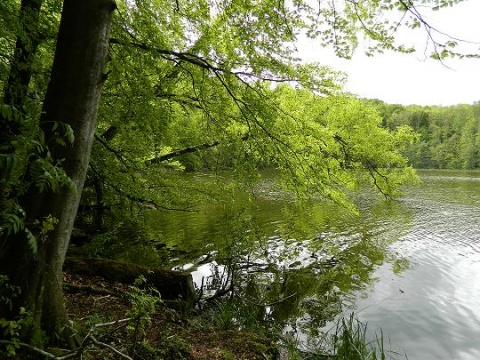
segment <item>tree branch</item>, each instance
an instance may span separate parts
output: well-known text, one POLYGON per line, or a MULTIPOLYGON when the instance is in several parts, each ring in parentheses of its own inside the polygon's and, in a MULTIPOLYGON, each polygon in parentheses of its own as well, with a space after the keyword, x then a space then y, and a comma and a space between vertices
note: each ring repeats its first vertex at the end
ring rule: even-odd
POLYGON ((117 159, 127 168, 131 167, 127 163, 128 159, 120 152, 109 145, 106 140, 96 134, 94 136, 95 140, 99 142, 105 149, 114 154, 117 159))
MULTIPOLYGON (((167 154, 156 157, 152 159, 145 161, 146 166, 160 163, 171 159, 179 156, 204 150, 215 147, 221 144, 219 141, 216 140, 210 143, 205 143, 185 148, 173 151, 167 154)), ((246 135, 239 139, 245 142, 250 136, 250 135, 246 135)))
POLYGON ((260 80, 279 83, 295 83, 301 80, 294 78, 278 78, 269 75, 267 76, 244 71, 233 71, 214 65, 204 58, 198 55, 188 52, 180 52, 153 47, 144 43, 134 41, 130 42, 121 40, 114 38, 110 38, 110 44, 114 44, 126 46, 132 46, 147 51, 155 52, 166 60, 173 61, 178 58, 181 61, 177 63, 177 66, 181 66, 182 62, 189 63, 210 71, 233 75, 237 77, 241 77, 243 76, 260 80))
POLYGON ((118 127, 114 125, 111 125, 108 129, 101 134, 101 138, 105 140, 106 142, 110 142, 113 138, 118 132, 118 127))
POLYGON ((384 179, 385 182, 388 182, 388 178, 384 175, 379 172, 377 167, 369 161, 366 161, 366 166, 374 183, 374 185, 381 194, 386 198, 391 198, 391 196, 384 191, 378 183, 377 177, 374 175, 376 174, 384 179))
POLYGON ((21 347, 25 348, 43 356, 49 359, 57 360, 58 359, 63 359, 63 357, 61 358, 54 355, 34 346, 21 342, 15 342, 7 340, 0 340, 0 344, 13 345, 17 345, 21 347))
POLYGON ((112 346, 98 340, 92 335, 90 335, 89 338, 95 345, 103 347, 108 349, 113 352, 117 355, 124 359, 129 360, 134 360, 131 357, 125 354, 124 354, 112 346))
POLYGON ((160 205, 153 200, 146 199, 141 197, 138 197, 123 191, 117 186, 110 183, 105 183, 105 185, 110 187, 116 192, 120 195, 135 203, 161 211, 170 211, 191 212, 195 212, 195 210, 186 208, 182 209, 177 208, 173 208, 160 205))

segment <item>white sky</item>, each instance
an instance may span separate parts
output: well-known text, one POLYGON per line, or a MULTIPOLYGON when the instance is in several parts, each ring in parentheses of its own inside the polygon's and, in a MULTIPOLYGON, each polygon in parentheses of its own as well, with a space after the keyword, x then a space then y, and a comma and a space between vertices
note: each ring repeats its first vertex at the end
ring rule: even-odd
MULTIPOLYGON (((470 104, 480 100, 480 59, 448 59, 444 61, 448 68, 437 61, 430 59, 425 59, 423 52, 426 36, 424 31, 420 30, 403 35, 407 42, 418 44, 418 52, 411 54, 401 54, 390 52, 369 57, 365 56, 359 48, 351 60, 337 59, 333 54, 317 44, 304 40, 299 43, 298 48, 302 58, 308 61, 316 61, 322 64, 347 73, 349 78, 344 90, 362 97, 380 99, 388 103, 428 105, 450 105, 462 103, 470 104)), ((477 45, 470 45, 470 51, 474 51, 480 54, 480 0, 469 0, 454 6, 424 15, 427 21, 440 30, 452 36, 471 41, 477 41, 477 45)))

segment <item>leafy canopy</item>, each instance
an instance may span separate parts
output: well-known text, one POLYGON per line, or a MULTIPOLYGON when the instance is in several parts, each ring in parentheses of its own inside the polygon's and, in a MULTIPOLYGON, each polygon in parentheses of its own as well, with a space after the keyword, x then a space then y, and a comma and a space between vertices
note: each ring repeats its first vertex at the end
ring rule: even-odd
MULTIPOLYGON (((190 169, 236 167, 254 169, 259 166, 276 166, 286 174, 287 184, 303 194, 319 192, 337 201, 346 202, 344 191, 368 181, 385 195, 394 195, 398 185, 414 177, 401 152, 403 146, 415 137, 406 127, 390 132, 382 128, 375 112, 356 100, 340 96, 343 75, 319 64, 306 64, 297 57, 295 43, 302 35, 317 39, 318 46, 332 46, 340 57, 350 57, 361 39, 368 38, 370 53, 387 50, 409 52, 413 50, 395 42, 395 32, 402 27, 411 28, 424 27, 434 46, 434 56, 455 55, 453 39, 435 38, 431 35, 438 32, 426 22, 420 11, 428 7, 434 10, 450 6, 461 1, 426 0, 324 1, 315 3, 308 1, 235 0, 221 1, 199 0, 172 1, 158 0, 119 1, 113 25, 110 54, 93 155, 85 191, 84 202, 105 206, 124 206, 126 201, 162 209, 191 208, 193 199, 201 194, 192 184, 181 184, 180 178, 165 168, 190 169)), ((35 51, 27 97, 21 110, 2 103, 3 121, 21 124, 20 134, 2 148, 1 167, 7 170, 1 180, 6 194, 0 210, 4 215, 3 224, 12 213, 20 219, 15 229, 21 229, 22 212, 15 200, 33 186, 41 186, 40 191, 50 191, 67 183, 61 171, 61 163, 52 163, 38 120, 50 71, 61 5, 60 0, 43 0, 35 39, 40 43, 35 51), (38 170, 28 165, 37 160, 38 170)), ((4 95, 11 90, 8 80, 17 38, 29 39, 25 32, 33 18, 19 16, 20 0, 1 3, 0 82, 4 95)), ((57 141, 68 146, 69 129, 59 123, 57 141)))

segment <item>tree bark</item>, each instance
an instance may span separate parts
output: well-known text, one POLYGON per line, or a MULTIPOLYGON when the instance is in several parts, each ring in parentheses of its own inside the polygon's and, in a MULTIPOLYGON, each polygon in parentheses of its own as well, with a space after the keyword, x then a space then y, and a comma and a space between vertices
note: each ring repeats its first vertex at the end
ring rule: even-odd
POLYGON ((14 285, 20 286, 22 293, 18 301, 21 306, 26 306, 34 315, 34 321, 28 335, 30 340, 35 341, 36 336, 43 330, 51 340, 58 338, 65 340, 68 336, 67 316, 65 308, 62 286, 62 268, 65 258, 89 163, 103 78, 103 73, 108 54, 108 41, 113 12, 116 6, 114 0, 65 0, 63 8, 52 72, 45 99, 40 124, 45 134, 54 161, 63 161, 62 165, 74 186, 64 187, 54 193, 30 194, 24 205, 29 220, 42 219, 51 214, 58 221, 53 231, 44 239, 38 239, 38 253, 34 255, 30 252, 26 239, 14 239, 0 254, 0 273, 6 273, 14 285), (54 143, 52 126, 55 122, 68 124, 72 127, 75 137, 73 145, 63 146, 54 143))

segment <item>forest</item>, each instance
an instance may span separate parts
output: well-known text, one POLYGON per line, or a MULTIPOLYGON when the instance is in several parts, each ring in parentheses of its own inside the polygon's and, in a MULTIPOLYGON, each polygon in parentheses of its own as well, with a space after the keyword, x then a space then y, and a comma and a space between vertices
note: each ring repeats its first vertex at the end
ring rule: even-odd
MULTIPOLYGON (((334 1, 315 5, 302 1, 179 1, 147 0, 125 1, 103 0, 12 0, 0 2, 0 298, 1 351, 12 357, 20 350, 58 360, 82 355, 88 347, 97 345, 123 358, 138 358, 135 340, 127 355, 95 338, 92 333, 71 324, 65 303, 63 267, 67 257, 72 232, 79 231, 88 236, 108 231, 110 226, 147 210, 193 212, 200 203, 212 201, 213 189, 206 189, 182 175, 186 172, 212 172, 228 170, 245 189, 260 179, 260 169, 276 169, 282 187, 300 200, 317 198, 357 211, 349 195, 367 185, 386 198, 397 197, 401 185, 418 181, 413 167, 478 168, 479 104, 443 108, 389 105, 375 100, 358 99, 342 93, 343 74, 320 64, 304 63, 295 51, 295 40, 304 35, 316 40, 319 46, 332 46, 339 57, 349 58, 361 37, 370 40, 370 54, 386 50, 409 53, 415 50, 396 43, 394 29, 401 27, 431 29, 418 12, 415 1, 334 1), (42 350, 51 347, 69 348, 70 352, 57 355, 42 350)), ((458 56, 450 40, 431 38, 435 45, 431 57, 458 56)), ((451 6, 459 1, 420 1, 436 9, 451 6)), ((138 316, 134 338, 141 323, 138 316)))
POLYGON ((480 166, 479 161, 479 139, 480 103, 468 104, 461 104, 453 106, 429 106, 425 107, 415 106, 404 106, 385 104, 380 101, 371 100, 366 102, 374 103, 382 117, 382 125, 387 128, 394 129, 398 126, 410 126, 420 137, 407 149, 406 153, 412 166, 418 169, 426 169, 430 168, 441 169, 476 169, 480 166))

